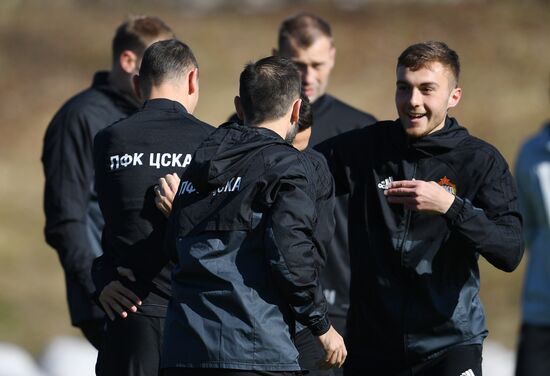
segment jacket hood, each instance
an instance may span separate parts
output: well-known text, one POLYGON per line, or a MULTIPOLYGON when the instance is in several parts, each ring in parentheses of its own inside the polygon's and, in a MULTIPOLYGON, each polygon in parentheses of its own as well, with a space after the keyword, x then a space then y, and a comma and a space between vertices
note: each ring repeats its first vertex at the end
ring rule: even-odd
POLYGON ((469 134, 466 128, 460 126, 456 119, 449 117, 447 117, 443 128, 431 134, 418 138, 411 138, 406 135, 399 120, 397 120, 403 136, 402 142, 403 140, 406 145, 408 154, 419 158, 432 156, 444 153, 455 148, 461 142, 468 138, 469 134))
POLYGON ((193 174, 198 177, 197 182, 199 190, 206 189, 211 190, 226 184, 228 180, 242 173, 243 169, 247 166, 252 158, 256 158, 258 153, 267 147, 277 144, 293 147, 276 133, 266 128, 252 127, 231 123, 225 123, 218 127, 201 145, 196 151, 194 159, 195 168, 193 174))

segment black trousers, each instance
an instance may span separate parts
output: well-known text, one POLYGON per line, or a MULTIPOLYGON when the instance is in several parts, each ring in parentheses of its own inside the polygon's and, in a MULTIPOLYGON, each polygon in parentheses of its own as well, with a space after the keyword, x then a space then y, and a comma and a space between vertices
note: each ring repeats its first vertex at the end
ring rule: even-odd
POLYGON ((344 366, 344 376, 351 376, 375 375, 394 376, 482 376, 482 345, 465 345, 453 348, 439 356, 413 366, 406 366, 395 364, 387 364, 383 365, 379 364, 373 365, 365 364, 353 369, 344 366))
POLYGON ((521 328, 517 358, 516 376, 546 376, 550 375, 550 327, 526 324, 523 324, 521 328))
POLYGON ((151 376, 160 375, 160 357, 163 331, 164 327, 164 318, 146 316, 138 314, 131 314, 126 318, 118 318, 113 321, 108 320, 104 340, 99 350, 96 366, 96 376, 151 376))
POLYGON ((300 372, 294 372, 284 371, 280 372, 272 371, 248 371, 225 369, 211 369, 181 368, 169 368, 164 370, 163 376, 298 376, 303 374, 300 372))

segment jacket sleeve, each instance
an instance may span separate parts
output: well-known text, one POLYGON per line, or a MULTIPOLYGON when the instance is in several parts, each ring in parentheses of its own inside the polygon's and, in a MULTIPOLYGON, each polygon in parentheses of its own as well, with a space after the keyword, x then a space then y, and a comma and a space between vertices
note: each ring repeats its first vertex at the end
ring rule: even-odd
POLYGON ((333 238, 335 227, 335 206, 334 185, 334 181, 325 163, 324 165, 325 169, 317 171, 317 176, 323 181, 318 184, 316 200, 317 223, 314 229, 313 236, 318 253, 320 257, 319 262, 319 269, 322 270, 326 264, 327 256, 327 246, 328 248, 333 238))
POLYGON ((517 267, 522 258, 524 246, 522 235, 522 219, 519 209, 516 187, 511 174, 505 161, 501 158, 493 160, 475 198, 475 204, 467 199, 456 197, 450 208, 444 216, 447 220, 452 230, 464 237, 469 245, 482 255, 494 266, 504 271, 511 272, 517 267))
POLYGON ((46 133, 42 158, 45 175, 44 207, 46 218, 45 235, 47 243, 57 251, 64 270, 69 277, 74 279, 83 286, 89 294, 93 291, 90 269, 97 252, 93 252, 86 223, 93 179, 92 138, 85 116, 77 111, 62 110, 55 116, 46 133))
MULTIPOLYGON (((293 311, 297 321, 309 328, 314 335, 319 336, 325 333, 330 327, 330 321, 327 314, 327 304, 321 288, 315 259, 316 249, 312 239, 316 218, 314 199, 308 186, 309 182, 305 175, 298 172, 296 175, 288 175, 278 180, 277 188, 269 195, 275 198, 269 212, 266 229, 266 245, 267 255, 274 277, 286 300, 293 311)), ((300 167, 297 162, 293 167, 300 167)))
POLYGON ((96 294, 100 294, 103 289, 107 285, 112 281, 119 280, 119 276, 116 269, 118 267, 110 255, 104 253, 93 261, 91 272, 94 285, 96 290, 96 294))

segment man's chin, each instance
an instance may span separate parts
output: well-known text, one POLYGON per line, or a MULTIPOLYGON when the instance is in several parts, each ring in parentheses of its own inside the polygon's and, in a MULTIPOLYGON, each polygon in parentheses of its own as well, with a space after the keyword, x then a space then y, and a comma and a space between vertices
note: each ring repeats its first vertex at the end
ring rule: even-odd
POLYGON ((313 90, 305 90, 304 93, 308 98, 311 104, 312 103, 320 97, 319 93, 317 91, 313 90))
POLYGON ((403 127, 406 134, 411 138, 419 138, 424 136, 425 134, 425 129, 423 129, 423 127, 416 126, 409 124, 403 124, 403 127))

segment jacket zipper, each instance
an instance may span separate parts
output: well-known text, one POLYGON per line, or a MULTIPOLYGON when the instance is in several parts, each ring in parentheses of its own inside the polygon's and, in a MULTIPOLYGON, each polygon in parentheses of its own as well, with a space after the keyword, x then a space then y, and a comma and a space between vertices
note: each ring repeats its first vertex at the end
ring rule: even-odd
MULTIPOLYGON (((407 271, 404 266, 403 260, 404 258, 404 251, 403 251, 407 236, 410 225, 412 214, 412 210, 406 208, 406 219, 405 228, 402 241, 400 247, 401 261, 401 265, 402 271, 406 277, 408 276, 407 271)), ((406 316, 407 308, 403 309, 403 315, 402 317, 403 323, 402 327, 404 328, 403 334, 404 348, 404 358, 407 363, 408 359, 408 337, 406 323, 406 316)), ((416 175, 417 166, 417 162, 413 162, 413 169, 412 180, 414 180, 416 175)), ((408 292, 404 296, 406 306, 408 306, 408 300, 410 296, 408 292)), ((405 288, 410 285, 407 283, 405 283, 405 288)))
MULTIPOLYGON (((400 246, 401 262, 401 266, 403 266, 403 250, 405 242, 407 237, 411 219, 412 215, 412 210, 408 209, 404 209, 406 210, 406 219, 405 228, 400 246)), ((417 167, 417 162, 413 162, 413 174, 411 179, 414 180, 415 178, 417 167)))

